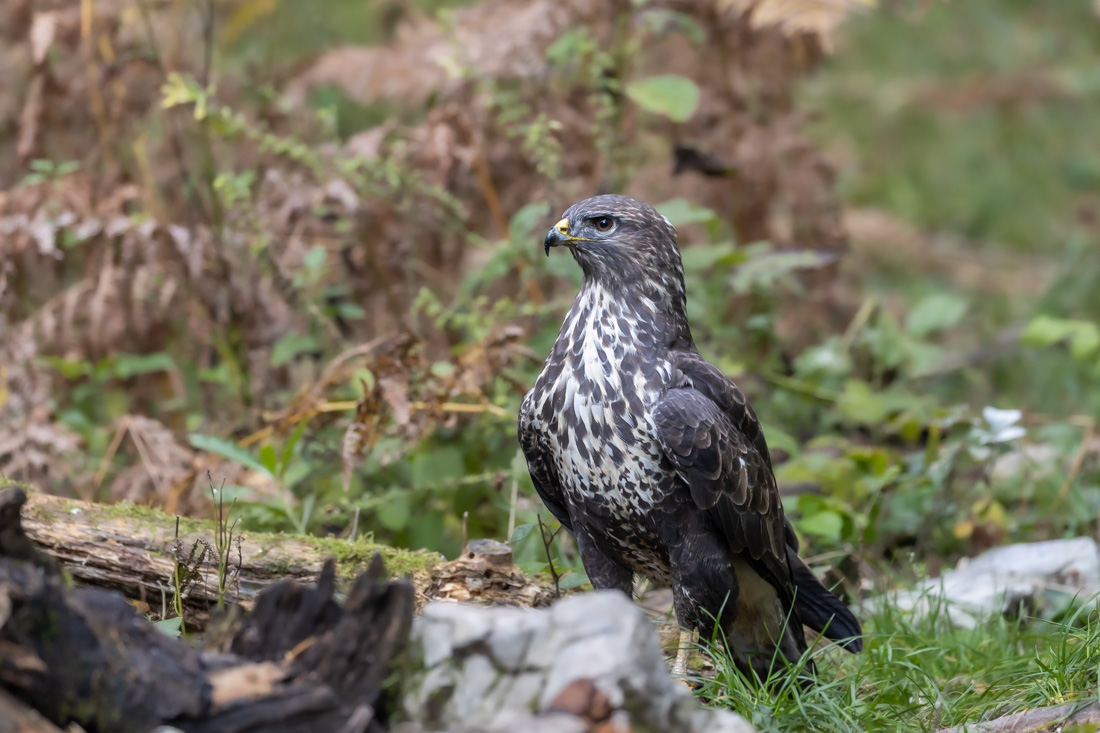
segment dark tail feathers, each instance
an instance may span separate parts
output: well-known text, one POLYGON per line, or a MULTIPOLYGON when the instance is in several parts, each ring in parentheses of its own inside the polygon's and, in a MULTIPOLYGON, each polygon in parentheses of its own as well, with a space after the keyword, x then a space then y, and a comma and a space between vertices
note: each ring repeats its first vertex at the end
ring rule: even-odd
POLYGON ((821 584, 812 571, 798 556, 794 549, 788 547, 788 556, 796 589, 795 602, 798 613, 804 625, 832 640, 837 642, 847 650, 854 653, 862 651, 863 645, 861 627, 859 622, 843 602, 837 598, 821 584))

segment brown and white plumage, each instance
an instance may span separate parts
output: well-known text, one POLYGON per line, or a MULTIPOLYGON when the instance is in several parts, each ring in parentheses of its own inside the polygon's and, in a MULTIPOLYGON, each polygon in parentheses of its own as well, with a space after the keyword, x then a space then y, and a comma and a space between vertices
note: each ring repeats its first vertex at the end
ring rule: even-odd
POLYGON ((709 638, 716 620, 741 671, 767 675, 776 651, 793 662, 806 650, 802 622, 858 652, 860 625, 844 605, 824 589, 797 555, 797 540, 783 512, 766 443, 757 417, 739 387, 697 352, 688 325, 682 267, 674 227, 648 205, 624 196, 599 196, 572 206, 546 237, 546 246, 568 246, 584 272, 584 281, 534 387, 524 399, 519 418, 518 435, 536 490, 552 514, 574 534, 592 585, 632 593, 634 573, 672 585, 678 623, 709 638))

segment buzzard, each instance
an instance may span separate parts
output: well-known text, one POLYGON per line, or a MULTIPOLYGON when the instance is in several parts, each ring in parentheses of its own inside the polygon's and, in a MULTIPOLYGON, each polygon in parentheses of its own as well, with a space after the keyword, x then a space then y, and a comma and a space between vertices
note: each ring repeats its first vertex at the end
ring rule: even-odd
POLYGON ((783 511, 762 427, 741 389, 697 352, 688 323, 683 270, 674 227, 649 205, 626 196, 600 195, 571 206, 547 234, 544 248, 567 246, 583 271, 583 282, 536 383, 521 404, 517 433, 535 488, 549 511, 575 536, 584 567, 594 587, 632 593, 635 573, 671 588, 682 640, 673 672, 685 674, 688 648, 684 637, 695 630, 708 640, 717 626, 741 673, 766 678, 780 656, 794 663, 807 648, 804 625, 855 652, 862 648, 860 624, 845 605, 824 588, 797 554, 798 541, 783 511))

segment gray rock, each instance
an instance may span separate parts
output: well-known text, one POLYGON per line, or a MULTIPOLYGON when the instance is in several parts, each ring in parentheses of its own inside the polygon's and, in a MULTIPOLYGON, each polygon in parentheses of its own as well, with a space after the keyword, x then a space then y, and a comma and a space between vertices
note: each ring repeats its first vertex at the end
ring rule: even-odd
POLYGON ((408 730, 493 733, 522 730, 537 733, 569 733, 585 731, 592 719, 610 720, 624 729, 719 733, 752 733, 754 728, 733 712, 704 708, 669 673, 652 623, 630 599, 615 590, 572 595, 543 610, 439 603, 428 604, 414 623, 411 640, 414 673, 407 676, 401 699, 408 730))
POLYGON ((974 558, 961 560, 955 569, 945 573, 939 578, 927 580, 912 590, 897 594, 895 600, 901 609, 923 614, 935 605, 946 602, 946 610, 955 626, 973 628, 982 616, 998 612, 1012 614, 1023 604, 1033 610, 1058 601, 1068 603, 1074 597, 1084 601, 1100 592, 1100 550, 1092 538, 1080 538, 1010 545, 993 549, 974 558))

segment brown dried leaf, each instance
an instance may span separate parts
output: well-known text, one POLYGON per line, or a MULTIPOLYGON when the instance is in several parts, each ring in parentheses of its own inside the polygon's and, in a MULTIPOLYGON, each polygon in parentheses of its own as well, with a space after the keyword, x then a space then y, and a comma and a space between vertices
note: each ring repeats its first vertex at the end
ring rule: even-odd
POLYGON ((532 607, 548 606, 554 596, 552 590, 524 575, 513 563, 511 551, 506 544, 493 540, 479 539, 471 540, 458 558, 435 566, 432 571, 433 583, 428 593, 430 599, 491 604, 502 603, 532 607))
POLYGON ((404 428, 410 424, 411 418, 411 410, 409 398, 409 385, 407 379, 398 374, 394 374, 384 377, 379 377, 378 382, 382 395, 392 414, 395 422, 399 427, 404 428))
POLYGON ((33 63, 37 66, 43 64, 47 54, 54 41, 57 25, 57 16, 55 12, 42 12, 35 13, 29 35, 33 63))
POLYGON ((178 510, 194 510, 198 508, 193 501, 187 501, 185 507, 180 507, 174 492, 182 485, 190 486, 196 476, 196 452, 178 441, 173 431, 160 421, 140 415, 127 415, 120 418, 119 427, 130 439, 133 464, 112 481, 109 494, 116 500, 125 500, 140 504, 172 505, 178 510))
POLYGON ((370 48, 344 47, 322 54, 310 69, 292 82, 285 97, 296 105, 305 101, 311 90, 328 85, 338 86, 349 98, 361 102, 385 100, 404 105, 421 105, 434 94, 462 87, 469 78, 488 79, 536 78, 545 73, 545 49, 569 28, 584 26, 595 28, 606 22, 610 9, 603 0, 498 0, 465 6, 451 13, 447 27, 419 16, 399 26, 397 38, 388 45, 370 48))
POLYGON ((347 429, 342 440, 341 455, 343 474, 343 490, 349 492, 351 476, 356 463, 365 451, 373 447, 379 436, 379 430, 381 399, 380 390, 377 382, 373 390, 368 388, 365 380, 360 380, 364 396, 357 404, 355 417, 347 429))
POLYGON ((40 132, 40 124, 43 112, 45 88, 47 77, 43 72, 36 72, 29 83, 19 123, 19 134, 16 149, 16 154, 20 161, 25 161, 33 157, 37 148, 40 132))
POLYGON ((721 10, 748 14, 755 28, 779 27, 785 34, 808 33, 818 34, 827 44, 838 25, 853 13, 873 8, 877 0, 717 0, 721 10))

